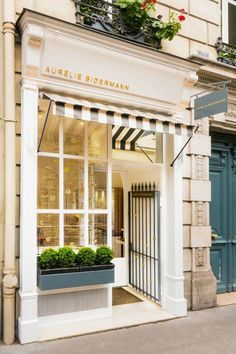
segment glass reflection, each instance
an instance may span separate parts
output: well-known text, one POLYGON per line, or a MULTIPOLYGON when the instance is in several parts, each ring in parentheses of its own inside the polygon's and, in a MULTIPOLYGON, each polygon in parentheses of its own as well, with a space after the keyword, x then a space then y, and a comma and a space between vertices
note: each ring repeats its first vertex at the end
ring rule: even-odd
POLYGON ((65 246, 76 247, 83 246, 84 244, 84 219, 83 215, 77 214, 65 214, 64 217, 64 244, 65 246))
POLYGON ((107 182, 107 163, 101 162, 90 161, 89 164, 89 208, 92 209, 106 209, 107 205, 107 186, 106 188, 107 182))
POLYGON ((59 244, 59 215, 57 214, 38 214, 38 225, 37 230, 38 246, 47 247, 54 246, 58 246, 59 244))
POLYGON ((90 122, 88 125, 88 152, 90 157, 92 157, 107 158, 107 138, 108 130, 107 125, 99 123, 94 122, 90 122))
POLYGON ((84 133, 85 125, 83 121, 79 121, 74 119, 70 119, 68 118, 64 120, 64 154, 77 155, 83 155, 84 153, 84 133))
POLYGON ((59 159, 55 158, 39 156, 38 159, 38 209, 59 209, 59 159))
POLYGON ((84 162, 80 160, 64 159, 64 209, 82 209, 84 204, 84 162))
POLYGON ((108 244, 107 243, 107 215, 101 214, 90 214, 89 217, 89 223, 88 227, 89 237, 89 244, 92 245, 100 246, 108 244))

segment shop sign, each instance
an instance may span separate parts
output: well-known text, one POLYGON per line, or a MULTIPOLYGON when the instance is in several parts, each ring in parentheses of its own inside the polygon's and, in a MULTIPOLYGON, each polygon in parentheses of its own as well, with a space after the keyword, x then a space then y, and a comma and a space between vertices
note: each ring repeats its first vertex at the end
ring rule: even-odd
POLYGON ((214 115, 219 113, 226 112, 227 112, 228 108, 228 88, 224 88, 220 90, 206 95, 195 99, 194 104, 194 116, 195 120, 214 115))

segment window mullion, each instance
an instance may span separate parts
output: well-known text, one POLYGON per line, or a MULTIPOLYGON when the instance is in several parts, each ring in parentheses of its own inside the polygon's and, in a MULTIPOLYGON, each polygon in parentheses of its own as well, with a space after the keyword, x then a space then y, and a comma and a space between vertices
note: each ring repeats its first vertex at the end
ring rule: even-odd
POLYGON ((60 211, 59 232, 59 246, 64 246, 64 165, 63 152, 64 148, 63 133, 63 118, 60 118, 59 133, 59 207, 60 211))
POLYGON ((89 197, 88 188, 88 125, 86 122, 85 127, 84 147, 85 160, 84 161, 84 244, 85 246, 88 245, 88 195, 89 197))

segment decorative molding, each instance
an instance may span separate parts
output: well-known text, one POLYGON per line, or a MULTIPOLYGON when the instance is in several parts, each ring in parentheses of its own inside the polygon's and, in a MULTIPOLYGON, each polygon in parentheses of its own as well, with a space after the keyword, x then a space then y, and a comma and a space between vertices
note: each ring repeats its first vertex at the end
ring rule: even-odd
POLYGON ((38 49, 42 45, 44 37, 44 33, 42 29, 40 27, 33 25, 28 25, 28 32, 27 30, 28 38, 28 44, 31 46, 38 47, 38 49))
POLYGON ((205 252, 203 247, 199 248, 196 248, 195 251, 195 266, 198 267, 204 267, 205 263, 205 252))
POLYGON ((185 86, 190 87, 192 87, 198 80, 198 75, 194 72, 187 72, 186 76, 185 77, 185 86))
POLYGON ((209 206, 208 202, 198 201, 192 203, 192 226, 205 226, 209 225, 209 206))
POLYGON ((230 121, 234 123, 236 123, 236 104, 234 103, 228 103, 228 111, 224 113, 225 117, 226 122, 227 121, 230 121))
POLYGON ((194 162, 193 171, 193 178, 199 180, 204 180, 208 178, 207 173, 206 158, 202 155, 195 155, 193 158, 193 164, 194 162))
MULTIPOLYGON (((199 75, 198 78, 198 83, 206 84, 208 85, 214 83, 216 83, 220 81, 219 79, 214 79, 210 77, 202 76, 204 75, 199 75)), ((228 86, 230 91, 236 91, 236 85, 230 84, 228 86)), ((235 68, 231 68, 234 69, 235 71, 235 68)))

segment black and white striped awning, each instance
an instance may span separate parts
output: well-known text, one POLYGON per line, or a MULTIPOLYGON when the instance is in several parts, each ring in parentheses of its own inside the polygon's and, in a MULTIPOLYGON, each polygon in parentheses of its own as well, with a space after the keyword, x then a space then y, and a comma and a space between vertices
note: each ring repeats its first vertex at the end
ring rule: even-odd
POLYGON ((82 99, 73 99, 75 98, 61 96, 54 94, 41 93, 41 97, 49 99, 53 102, 52 114, 62 116, 89 121, 94 121, 105 124, 109 124, 116 127, 125 127, 130 129, 126 132, 128 141, 132 146, 134 136, 139 133, 137 130, 153 132, 154 133, 163 133, 180 135, 189 137, 193 135, 194 127, 193 125, 187 125, 180 122, 175 119, 174 115, 168 115, 167 113, 163 112, 152 113, 118 107, 111 105, 106 105, 94 102, 86 101, 82 99))

